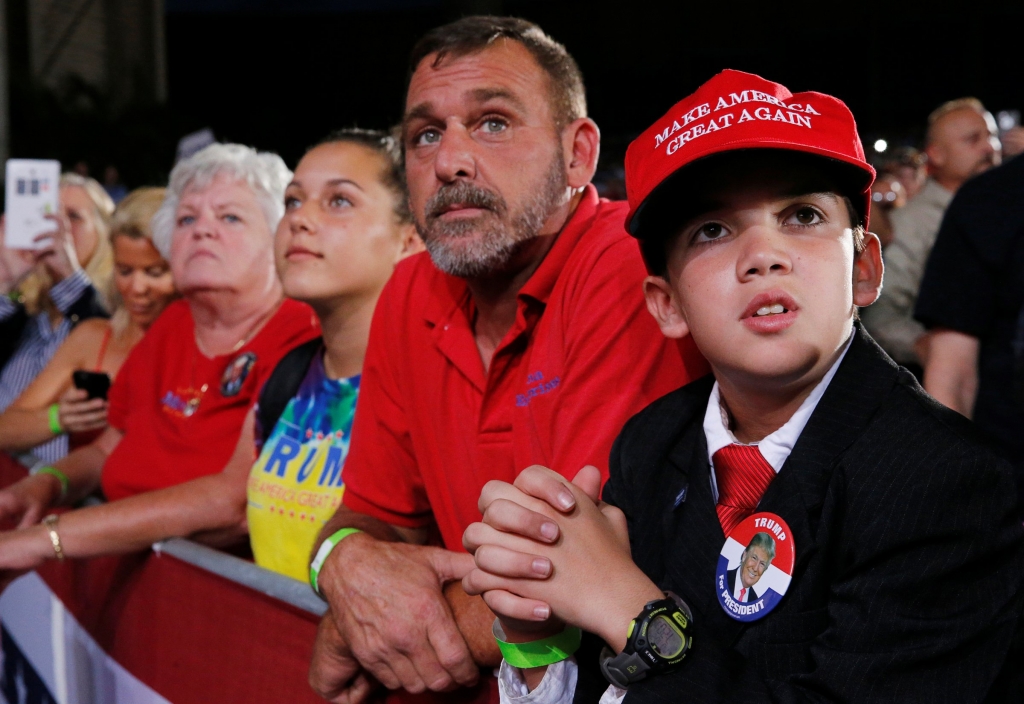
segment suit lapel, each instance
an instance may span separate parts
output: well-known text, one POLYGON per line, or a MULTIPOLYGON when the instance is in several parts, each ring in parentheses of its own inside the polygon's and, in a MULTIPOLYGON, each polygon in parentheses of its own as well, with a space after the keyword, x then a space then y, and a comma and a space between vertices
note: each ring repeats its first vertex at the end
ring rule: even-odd
POLYGON ((718 554, 725 539, 716 512, 710 484, 710 469, 707 458, 706 442, 700 424, 692 423, 689 430, 673 450, 669 460, 688 485, 686 501, 665 515, 665 533, 674 545, 671 555, 681 557, 668 566, 667 572, 673 584, 682 584, 687 594, 684 599, 702 611, 718 605, 713 592, 714 572, 718 554), (686 578, 677 580, 680 575, 686 578))
POLYGON ((675 591, 693 609, 695 618, 708 625, 710 631, 727 643, 733 642, 742 625, 726 616, 717 599, 715 584, 718 557, 725 540, 717 514, 711 488, 710 467, 702 422, 713 382, 710 378, 691 384, 693 392, 679 411, 681 431, 664 456, 673 473, 670 486, 663 486, 663 498, 655 504, 662 507, 661 527, 664 544, 659 550, 665 557, 659 586, 675 591), (685 490, 685 500, 677 501, 685 490))
POLYGON ((860 437, 896 381, 898 369, 862 329, 858 322, 850 349, 800 436, 792 452, 762 498, 757 510, 776 513, 786 520, 792 530, 797 551, 794 579, 809 558, 817 537, 818 522, 832 475, 846 449, 860 437))

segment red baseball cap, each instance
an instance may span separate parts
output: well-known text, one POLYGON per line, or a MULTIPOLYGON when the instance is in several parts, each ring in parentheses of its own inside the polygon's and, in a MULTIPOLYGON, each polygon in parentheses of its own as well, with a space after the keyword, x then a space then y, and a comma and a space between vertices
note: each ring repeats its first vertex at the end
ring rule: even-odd
POLYGON ((671 177, 698 160, 720 153, 751 149, 779 149, 801 152, 826 158, 837 168, 857 205, 863 202, 863 218, 866 227, 871 200, 870 188, 876 173, 867 162, 852 113, 843 102, 831 96, 815 92, 793 94, 785 87, 756 75, 733 70, 724 70, 705 83, 694 93, 681 101, 629 145, 625 162, 627 197, 630 208, 626 222, 629 233, 644 240, 641 226, 646 212, 668 189, 662 188, 671 177))

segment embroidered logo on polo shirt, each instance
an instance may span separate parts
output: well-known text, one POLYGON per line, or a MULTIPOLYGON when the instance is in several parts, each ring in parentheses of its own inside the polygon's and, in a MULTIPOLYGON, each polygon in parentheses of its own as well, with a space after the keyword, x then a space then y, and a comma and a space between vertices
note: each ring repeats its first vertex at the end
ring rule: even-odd
POLYGON ((534 397, 550 393, 559 387, 560 383, 560 375, 549 380, 545 380, 543 372, 537 371, 527 375, 526 381, 528 386, 525 393, 516 395, 516 405, 519 407, 525 407, 529 405, 534 397))

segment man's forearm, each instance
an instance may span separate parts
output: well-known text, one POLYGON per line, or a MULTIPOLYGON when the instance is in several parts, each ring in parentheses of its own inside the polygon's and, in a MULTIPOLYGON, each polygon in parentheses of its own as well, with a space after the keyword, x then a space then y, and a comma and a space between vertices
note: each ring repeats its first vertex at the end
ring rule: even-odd
POLYGON ((960 332, 940 329, 932 333, 928 363, 925 369, 924 387, 926 391, 941 403, 969 418, 972 416, 978 385, 978 373, 977 368, 980 344, 978 339, 960 332))
MULTIPOLYGON (((459 629, 465 639, 474 660, 480 667, 498 667, 502 657, 491 632, 495 616, 480 597, 467 595, 459 581, 451 581, 443 586, 443 594, 459 629)), ((427 531, 399 528, 373 517, 353 511, 342 506, 322 529, 314 547, 314 556, 321 545, 330 535, 344 528, 357 528, 373 538, 386 542, 398 542, 421 544, 426 540, 427 531)), ((325 564, 324 568, 329 570, 332 566, 325 564)))
POLYGON ((445 585, 443 592, 455 618, 456 623, 468 646, 475 662, 482 667, 496 667, 500 664, 502 657, 492 633, 492 627, 495 617, 494 613, 485 604, 482 597, 468 595, 462 587, 461 582, 456 581, 445 585))
POLYGON ((324 541, 339 530, 346 528, 356 528, 372 538, 385 542, 404 542, 412 544, 422 544, 426 542, 428 532, 424 529, 405 529, 394 526, 374 517, 354 511, 344 506, 340 506, 332 517, 323 527, 317 537, 310 555, 310 562, 315 557, 324 541))
POLYGON ((941 377, 929 379, 926 372, 926 391, 942 404, 968 418, 972 417, 974 403, 976 395, 976 379, 941 377))
POLYGON ((370 516, 353 511, 341 505, 334 515, 327 522, 319 534, 315 543, 313 552, 314 556, 324 540, 342 528, 356 528, 377 539, 387 542, 398 542, 402 539, 398 532, 390 524, 370 516))
POLYGON ((380 524, 359 515, 342 513, 324 531, 349 527, 370 530, 346 537, 336 544, 320 565, 316 580, 320 592, 331 607, 336 627, 357 661, 389 689, 445 691, 456 683, 468 687, 479 679, 479 669, 442 592, 444 585, 461 579, 471 570, 473 560, 469 555, 431 546, 409 544, 408 540, 401 540, 403 529, 382 532, 380 524), (413 668, 392 667, 404 657, 418 664, 413 668), (386 539, 376 540, 374 533, 386 539))

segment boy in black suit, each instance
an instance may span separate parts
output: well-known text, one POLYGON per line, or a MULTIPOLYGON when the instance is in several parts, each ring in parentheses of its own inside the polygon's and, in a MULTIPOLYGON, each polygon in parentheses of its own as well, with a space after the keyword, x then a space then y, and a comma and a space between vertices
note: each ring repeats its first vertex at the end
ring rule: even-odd
POLYGON ((648 308, 668 337, 693 336, 714 374, 661 398, 628 422, 612 450, 610 477, 599 505, 597 470, 585 467, 572 485, 544 467, 527 468, 513 485, 491 482, 480 499, 483 521, 468 528, 464 540, 478 566, 463 582, 500 616, 494 631, 505 656, 500 679, 502 700, 552 704, 571 701, 634 702, 804 701, 927 702, 1019 701, 1014 662, 1024 591, 1024 541, 1010 469, 978 442, 972 424, 925 395, 910 373, 894 364, 858 325, 855 307, 872 304, 881 288, 882 268, 878 238, 866 231, 872 170, 866 162, 852 116, 841 101, 818 93, 799 94, 752 75, 725 70, 679 104, 631 145, 626 161, 630 232, 639 239, 652 275, 644 282, 648 308), (740 594, 745 550, 759 531, 773 539, 773 560, 749 569, 755 595, 740 594), (608 647, 579 649, 576 626, 598 637, 608 647))

